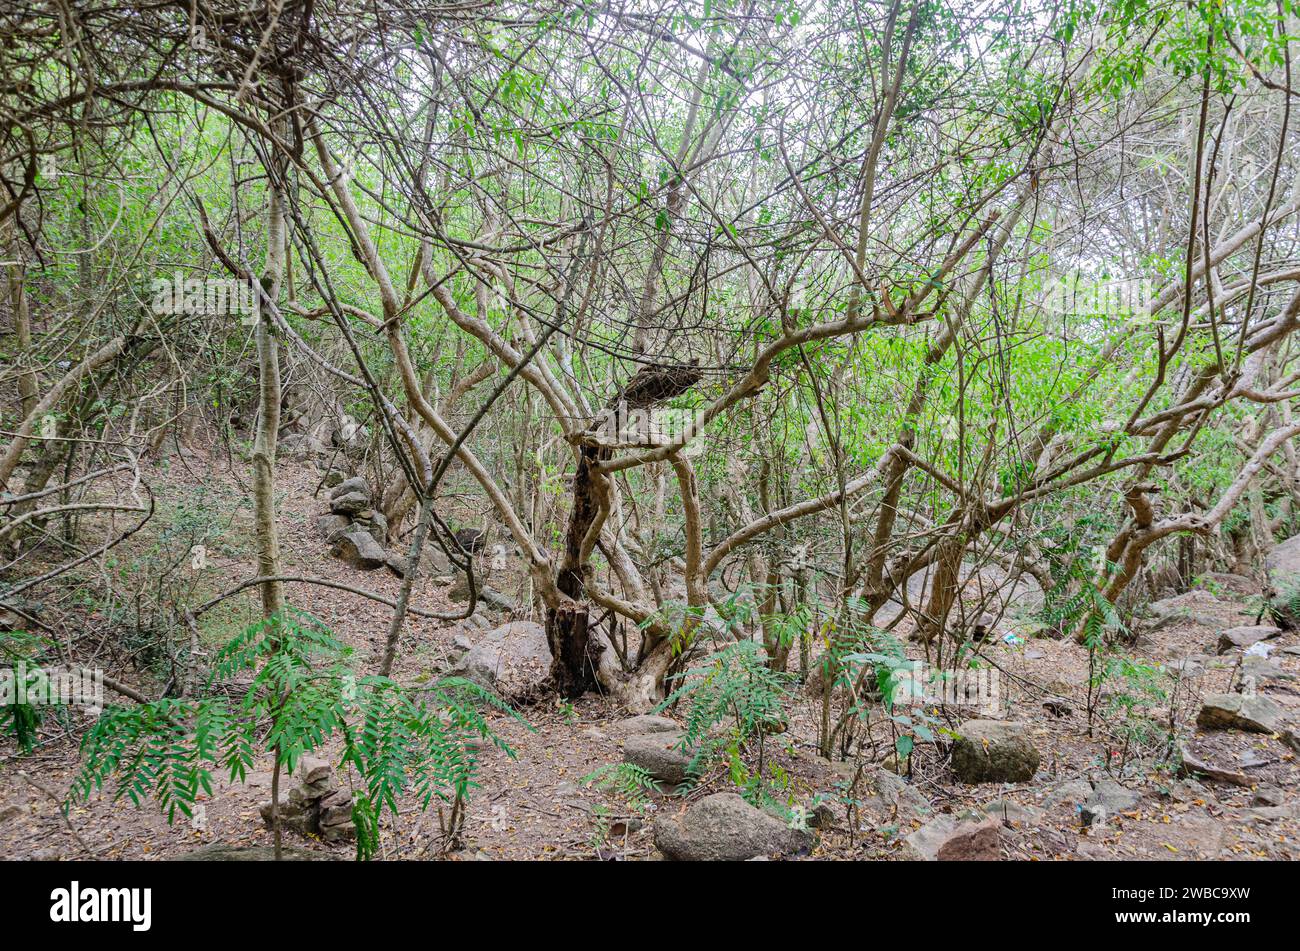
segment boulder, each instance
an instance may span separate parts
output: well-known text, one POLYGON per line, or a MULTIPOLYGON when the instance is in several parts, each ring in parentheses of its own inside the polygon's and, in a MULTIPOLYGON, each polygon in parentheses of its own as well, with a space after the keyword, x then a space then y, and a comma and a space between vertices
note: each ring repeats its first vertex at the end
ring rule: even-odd
POLYGON ((1272 734, 1281 730, 1281 709, 1269 698, 1261 696, 1247 696, 1240 694, 1216 694, 1205 697, 1202 708, 1197 718, 1198 727, 1208 730, 1219 730, 1234 729, 1249 732, 1272 734))
POLYGON ((1205 609, 1214 607, 1220 604, 1219 600, 1211 593, 1197 588, 1182 594, 1155 602, 1148 606, 1149 613, 1158 618, 1188 618, 1195 619, 1204 615, 1205 609))
POLYGON ((1246 649, 1261 641, 1278 636, 1281 632, 1281 628, 1265 625, 1242 626, 1226 629, 1220 632, 1216 651, 1221 655, 1235 648, 1240 649, 1246 649))
POLYGON ((1100 779, 1094 785, 1093 792, 1081 808, 1081 817, 1085 826, 1103 822, 1108 818, 1134 809, 1141 801, 1142 795, 1110 779, 1100 779))
POLYGON ((317 518, 315 523, 316 529, 326 542, 332 544, 340 537, 348 532, 351 525, 351 520, 347 515, 327 514, 317 518))
POLYGON ((716 793, 692 805, 681 816, 663 816, 656 820, 654 827, 654 845, 667 859, 683 861, 743 861, 758 858, 782 857, 810 850, 815 841, 812 832, 793 828, 787 823, 754 807, 734 793, 716 793))
POLYGON ((1267 579, 1268 608, 1273 619, 1281 628, 1291 630, 1300 627, 1300 534, 1290 538, 1276 546, 1268 553, 1264 562, 1267 579))
POLYGON ((368 509, 370 505, 369 495, 353 491, 331 498, 330 509, 332 513, 343 515, 354 516, 368 509))
POLYGON ((386 517, 380 512, 374 509, 371 513, 368 531, 380 546, 385 546, 388 542, 388 525, 386 517))
POLYGON ((692 758, 691 754, 679 748, 683 734, 675 732, 654 732, 629 735, 624 742, 624 761, 642 768, 659 781, 674 786, 685 781, 688 775, 688 767, 692 758))
POLYGON ((302 461, 325 454, 327 449, 324 444, 310 436, 303 434, 291 434, 279 440, 276 449, 277 457, 302 461))
POLYGON ((1011 721, 973 720, 965 723, 958 730, 959 736, 953 746, 952 764, 954 772, 960 781, 966 783, 999 782, 1028 782, 1038 769, 1040 759, 1038 751, 1029 738, 1027 726, 1011 721))
POLYGON ((551 655, 544 628, 535 622, 518 621, 499 626, 484 637, 481 642, 470 648, 454 667, 451 673, 473 680, 488 689, 497 689, 499 685, 511 690, 539 683, 549 672, 551 655))
POLYGON ((676 721, 666 717, 646 714, 632 717, 618 724, 618 728, 626 735, 653 733, 680 732, 682 728, 676 721))
POLYGON ((1253 579, 1240 574, 1210 571, 1200 577, 1201 583, 1208 588, 1215 588, 1234 595, 1245 597, 1260 594, 1261 585, 1253 579))
POLYGON ((932 803, 915 787, 893 772, 885 770, 879 770, 866 775, 863 789, 869 793, 861 802, 862 807, 883 823, 894 818, 913 819, 928 815, 932 810, 932 803))
POLYGON ((354 568, 365 570, 372 570, 385 566, 386 554, 370 534, 355 529, 337 538, 333 544, 332 553, 354 568))
POLYGON ((999 835, 1000 821, 994 817, 980 821, 969 818, 956 818, 948 816, 938 816, 908 836, 905 841, 917 858, 927 861, 996 861, 1002 858, 999 835))
POLYGON ((364 477, 356 476, 344 480, 337 484, 330 493, 330 499, 333 500, 351 493, 358 493, 363 495, 368 503, 371 497, 370 487, 364 477))

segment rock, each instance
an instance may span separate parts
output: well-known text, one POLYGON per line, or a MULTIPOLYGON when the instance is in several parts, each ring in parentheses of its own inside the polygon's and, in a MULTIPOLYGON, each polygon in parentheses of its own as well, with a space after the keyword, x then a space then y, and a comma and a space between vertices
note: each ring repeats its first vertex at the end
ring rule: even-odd
POLYGON ((340 470, 332 468, 323 475, 322 484, 327 488, 334 488, 340 485, 346 478, 345 474, 340 470))
POLYGON ((624 761, 643 768, 658 781, 674 786, 685 781, 688 775, 688 769, 692 756, 678 747, 683 734, 666 732, 632 734, 624 742, 624 761))
POLYGON ((1273 626, 1261 625, 1257 626, 1245 626, 1230 628, 1220 632, 1217 647, 1217 653, 1222 654, 1235 648, 1242 649, 1248 648, 1254 644, 1267 639, 1275 637, 1281 633, 1281 629, 1273 626))
POLYGON ((331 779, 333 775, 333 768, 327 760, 305 754, 298 762, 297 777, 303 784, 317 784, 324 780, 331 779))
POLYGON ((1260 594, 1261 585, 1251 578, 1238 574, 1223 572, 1207 572, 1199 578, 1201 582, 1206 588, 1217 588, 1231 594, 1244 597, 1260 594))
POLYGON ((342 535, 333 544, 332 553, 354 568, 365 570, 372 570, 385 566, 386 554, 370 534, 355 530, 342 535))
POLYGON ((952 764, 954 772, 960 781, 966 783, 999 782, 1027 782, 1032 778, 1039 766, 1039 753, 1029 738, 1026 726, 1015 721, 973 720, 965 723, 958 730, 959 736, 953 746, 952 764))
POLYGON ((375 510, 371 512, 370 523, 367 528, 369 532, 375 540, 381 546, 386 546, 388 542, 388 523, 386 518, 382 512, 375 510))
POLYGON ((1292 630, 1300 626, 1300 535, 1296 535, 1274 547, 1265 558, 1264 563, 1267 579, 1268 608, 1274 622, 1284 629, 1292 630))
MULTIPOLYGON (((447 554, 435 543, 431 543, 426 546, 425 557, 427 564, 427 573, 431 575, 443 575, 451 572, 451 564, 447 554)), ((425 570, 422 562, 422 571, 425 570)))
POLYGON ((690 861, 742 861, 762 857, 782 857, 810 850, 814 842, 813 833, 792 828, 786 823, 754 807, 734 793, 716 793, 690 806, 681 817, 663 816, 656 820, 654 827, 654 845, 667 859, 690 861))
POLYGON ((348 516, 335 514, 326 514, 317 518, 315 523, 316 529, 326 542, 332 544, 349 531, 351 521, 348 516))
POLYGON ((1203 617, 1205 608, 1216 606, 1221 603, 1215 596, 1204 590, 1195 589, 1148 605, 1148 612, 1158 618, 1186 618, 1203 617))
POLYGON ((1281 729, 1281 710, 1271 699, 1261 696, 1246 696, 1239 694, 1214 694, 1206 697, 1197 719, 1197 726, 1207 730, 1221 730, 1234 729, 1249 732, 1272 734, 1281 729))
POLYGON ((1272 680, 1283 681, 1295 681, 1297 676, 1283 669, 1266 657, 1254 656, 1247 654, 1241 660, 1238 692, 1249 692, 1245 687, 1272 680))
POLYGON ((619 729, 626 735, 653 733, 680 732, 682 728, 676 721, 666 717, 646 714, 632 717, 618 724, 619 729))
POLYGON ((1013 827, 1029 827, 1036 826, 1042 819, 1043 811, 1008 799, 997 799, 981 807, 981 812, 988 817, 1013 827))
POLYGON ((878 770, 866 777, 871 794, 861 801, 862 806, 880 821, 887 821, 895 817, 909 820, 928 815, 932 810, 932 804, 920 791, 892 772, 878 770))
POLYGON ((1201 775, 1210 779, 1239 786, 1247 787, 1252 784, 1251 779, 1241 772, 1215 766, 1197 757, 1188 746, 1184 745, 1180 747, 1180 775, 1194 776, 1201 775))
POLYGON ((1142 800, 1141 793, 1130 789, 1111 779, 1106 778, 1095 781, 1092 795, 1087 802, 1091 804, 1103 806, 1112 814, 1129 811, 1136 807, 1142 800))
POLYGON ((957 819, 949 816, 939 816, 908 836, 905 841, 918 858, 927 861, 996 861, 1002 858, 999 835, 1000 822, 993 818, 977 821, 957 819))
POLYGON ((322 455, 327 452, 327 448, 319 441, 309 436, 302 434, 291 434, 279 439, 276 448, 277 457, 301 461, 322 455))
MULTIPOLYGON (((315 834, 318 828, 318 811, 314 802, 296 797, 291 793, 290 798, 279 800, 279 817, 282 827, 296 831, 302 834, 315 834), (300 799, 295 803, 295 798, 300 799)), ((273 825, 272 802, 268 801, 259 807, 259 814, 269 829, 273 825)))
POLYGON ((330 511, 336 514, 354 516, 368 509, 370 504, 369 496, 358 492, 350 492, 331 499, 330 511))
POLYGON ((1129 789, 1110 779, 1103 779, 1096 782, 1091 797, 1081 806, 1081 818, 1084 825, 1089 826, 1105 821, 1109 817, 1134 809, 1141 801, 1141 794, 1129 789))
POLYGON ((333 500, 351 493, 358 493, 364 496, 368 504, 371 497, 370 487, 364 477, 356 476, 342 481, 334 487, 329 498, 333 500))
POLYGON ((1092 795, 1092 784, 1086 780, 1076 779, 1061 783, 1049 792, 1044 799, 1044 805, 1051 807, 1063 803, 1069 803, 1075 806, 1084 802, 1092 795))
MULTIPOLYGON (((472 680, 489 689, 497 689, 499 684, 511 690, 539 683, 549 672, 551 655, 544 628, 535 622, 519 621, 501 625, 486 635, 480 643, 469 649, 453 668, 452 673, 472 680)), ((480 619, 478 623, 487 625, 486 619, 476 615, 480 619)))
POLYGON ((810 828, 821 830, 832 829, 836 824, 836 812, 829 802, 820 801, 808 813, 808 824, 810 828))
POLYGON ((1284 805, 1285 799, 1282 790, 1271 786, 1261 786, 1256 791, 1251 802, 1251 807, 1278 807, 1284 805))

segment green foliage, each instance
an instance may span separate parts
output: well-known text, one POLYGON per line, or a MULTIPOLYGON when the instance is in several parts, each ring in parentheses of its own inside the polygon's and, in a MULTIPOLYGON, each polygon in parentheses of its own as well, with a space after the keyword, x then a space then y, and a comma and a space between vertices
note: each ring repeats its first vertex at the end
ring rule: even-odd
POLYGON ((619 795, 638 811, 642 811, 649 802, 651 793, 661 792, 661 783, 644 768, 631 763, 622 762, 611 764, 605 764, 581 779, 583 785, 592 786, 606 792, 619 795))
POLYGON ((18 678, 20 671, 26 670, 26 683, 33 683, 39 675, 39 670, 18 666, 35 663, 40 654, 49 646, 47 639, 40 635, 19 630, 6 633, 0 640, 0 675, 6 678, 0 691, 0 724, 6 724, 6 730, 13 730, 20 753, 30 753, 35 745, 37 733, 47 707, 18 701, 18 678))
POLYGON ((363 783, 354 800, 359 859, 371 858, 377 846, 379 817, 386 807, 396 817, 400 795, 411 790, 423 810, 435 799, 452 805, 453 835, 458 831, 477 767, 476 740, 486 739, 511 756, 510 748, 492 732, 482 713, 482 704, 513 713, 491 694, 471 682, 451 677, 418 695, 383 677, 355 678, 346 662, 350 653, 316 618, 290 607, 279 615, 252 624, 217 652, 209 685, 250 669, 256 674, 239 703, 219 694, 197 699, 165 699, 131 707, 109 707, 82 740, 83 764, 70 793, 71 800, 83 800, 94 790, 115 784, 114 799, 125 796, 138 806, 151 796, 171 823, 178 812, 188 817, 200 793, 212 794, 212 772, 224 770, 232 781, 243 781, 260 753, 272 753, 290 773, 304 755, 320 750, 335 734, 343 734, 342 764, 355 767, 363 783))
POLYGON ((784 729, 787 721, 785 706, 791 697, 792 675, 772 670, 760 644, 746 640, 737 642, 716 653, 704 664, 674 677, 678 685, 658 707, 661 711, 683 703, 687 711, 680 747, 693 755, 687 769, 689 777, 696 778, 721 758, 727 761, 730 773, 748 796, 754 797, 762 787, 761 778, 756 785, 747 770, 736 768, 742 754, 751 746, 757 746, 756 777, 764 777, 764 748, 767 735, 784 729))

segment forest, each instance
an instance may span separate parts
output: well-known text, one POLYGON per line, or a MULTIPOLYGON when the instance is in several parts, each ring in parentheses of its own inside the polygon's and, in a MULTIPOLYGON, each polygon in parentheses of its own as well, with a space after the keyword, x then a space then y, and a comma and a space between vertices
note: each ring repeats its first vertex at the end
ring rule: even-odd
POLYGON ((1300 1, 1271 0, 3 0, 0 30, 0 859, 89 861, 947 861, 1287 860, 1300 858, 1300 84, 1300 1))

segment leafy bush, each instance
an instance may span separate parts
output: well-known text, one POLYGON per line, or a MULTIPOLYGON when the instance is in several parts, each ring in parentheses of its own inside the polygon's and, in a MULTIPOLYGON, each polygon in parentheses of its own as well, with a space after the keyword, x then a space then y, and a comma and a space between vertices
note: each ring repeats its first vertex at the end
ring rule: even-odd
POLYGON ((485 738, 513 757, 511 749, 489 728, 479 705, 488 704, 515 714, 491 694, 469 681, 450 677, 419 697, 384 676, 355 678, 346 663, 351 652, 314 617, 288 607, 277 616, 254 623, 218 651, 208 688, 250 668, 257 672, 240 701, 216 694, 196 699, 165 699, 131 707, 108 707, 82 741, 83 765, 72 787, 71 799, 82 800, 112 781, 116 786, 115 799, 125 796, 138 806, 152 796, 171 823, 178 812, 188 817, 200 792, 212 794, 212 771, 225 769, 232 781, 244 781, 259 752, 273 752, 279 765, 292 772, 302 757, 321 748, 337 732, 344 738, 343 765, 354 765, 364 784, 354 795, 358 858, 370 858, 378 845, 378 820, 385 806, 396 817, 399 797, 410 789, 424 810, 435 798, 452 809, 443 830, 451 837, 459 834, 478 761, 472 740, 485 738))

